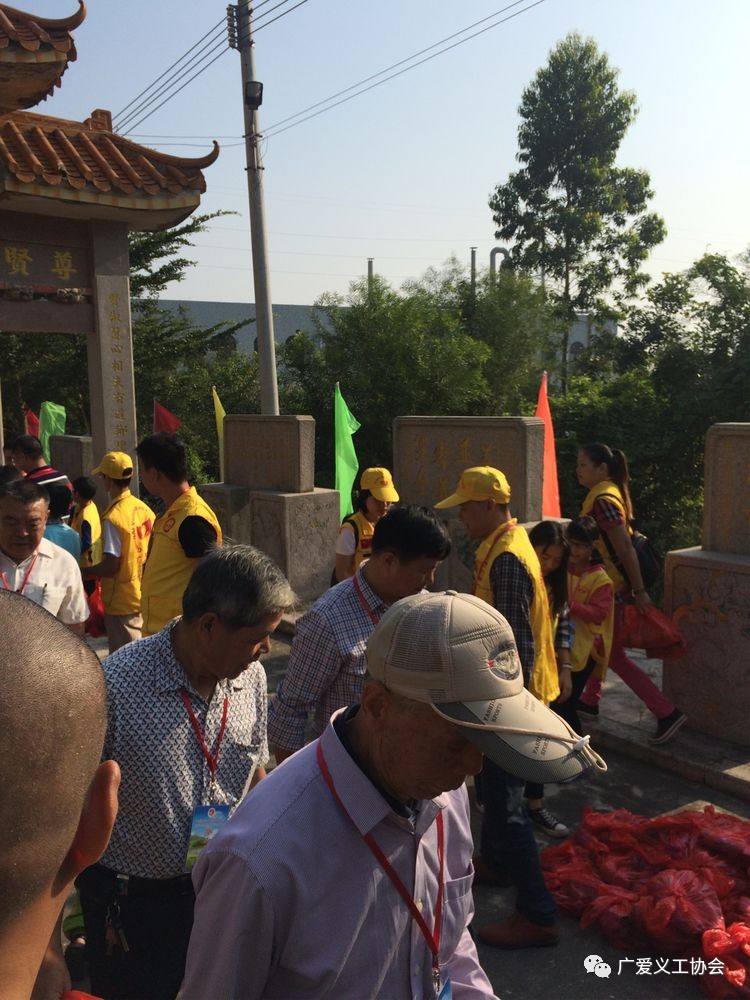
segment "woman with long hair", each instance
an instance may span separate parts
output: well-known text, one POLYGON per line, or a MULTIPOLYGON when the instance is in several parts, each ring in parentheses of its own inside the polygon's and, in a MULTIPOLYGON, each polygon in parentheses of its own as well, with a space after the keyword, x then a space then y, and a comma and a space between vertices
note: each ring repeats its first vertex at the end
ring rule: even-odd
MULTIPOLYGON (((673 737, 686 720, 686 716, 670 702, 639 667, 627 656, 623 641, 624 604, 632 602, 643 611, 652 603, 643 582, 637 557, 631 540, 633 515, 627 459, 623 452, 600 442, 579 447, 576 467, 578 482, 588 490, 580 514, 593 517, 600 531, 596 546, 615 589, 616 600, 614 628, 609 666, 645 704, 657 719, 656 731, 649 741, 655 744, 663 744, 673 737)), ((601 689, 592 679, 584 692, 577 710, 589 715, 597 715, 601 689)))

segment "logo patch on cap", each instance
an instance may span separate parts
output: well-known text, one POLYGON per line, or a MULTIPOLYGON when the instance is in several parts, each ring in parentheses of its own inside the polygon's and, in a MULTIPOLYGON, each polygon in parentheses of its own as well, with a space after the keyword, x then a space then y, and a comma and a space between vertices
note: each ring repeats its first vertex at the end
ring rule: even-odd
POLYGON ((515 649, 505 649, 497 654, 496 658, 487 661, 489 668, 493 674, 504 680, 513 680, 518 676, 521 670, 521 665, 519 656, 515 649))

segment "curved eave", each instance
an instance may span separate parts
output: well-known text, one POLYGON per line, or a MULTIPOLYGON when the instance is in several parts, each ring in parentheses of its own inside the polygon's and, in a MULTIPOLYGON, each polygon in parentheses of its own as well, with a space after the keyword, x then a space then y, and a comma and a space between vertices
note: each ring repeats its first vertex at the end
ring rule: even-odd
POLYGON ((187 190, 178 195, 137 196, 86 190, 75 190, 62 186, 54 188, 33 183, 22 183, 11 177, 0 177, 0 212, 4 210, 78 220, 93 219, 124 223, 133 231, 156 231, 177 225, 192 214, 200 204, 201 191, 187 190))
POLYGON ((213 164, 219 156, 220 148, 217 141, 213 139, 213 148, 211 152, 202 157, 188 158, 171 155, 152 148, 143 146, 132 141, 117 133, 105 133, 120 146, 125 146, 135 153, 142 155, 148 154, 149 158, 164 164, 173 166, 183 169, 203 169, 213 164))
POLYGON ((67 17, 58 19, 44 18, 28 13, 1 3, 0 7, 7 16, 16 15, 19 19, 34 23, 46 30, 72 31, 84 21, 87 12, 84 0, 78 0, 79 9, 67 17))

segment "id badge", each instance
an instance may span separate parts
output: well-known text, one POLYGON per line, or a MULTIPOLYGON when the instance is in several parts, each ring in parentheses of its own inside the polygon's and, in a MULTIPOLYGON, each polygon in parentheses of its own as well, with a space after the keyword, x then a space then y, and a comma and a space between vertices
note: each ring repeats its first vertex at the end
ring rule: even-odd
POLYGON ((442 983, 441 989, 437 995, 437 1000, 452 1000, 452 989, 450 977, 446 976, 442 983))
POLYGON ((191 871, 201 851, 229 819, 229 805, 225 804, 196 805, 193 812, 189 843, 186 860, 186 871, 191 871))

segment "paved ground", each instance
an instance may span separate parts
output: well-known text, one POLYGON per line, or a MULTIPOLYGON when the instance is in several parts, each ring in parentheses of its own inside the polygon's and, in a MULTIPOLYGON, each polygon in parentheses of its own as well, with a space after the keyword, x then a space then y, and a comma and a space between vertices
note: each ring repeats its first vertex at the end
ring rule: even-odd
MULTIPOLYGON (((598 722, 590 724, 591 740, 610 765, 607 773, 563 787, 548 786, 547 802, 568 825, 576 826, 587 804, 598 810, 624 808, 649 817, 687 807, 701 808, 707 801, 750 820, 750 752, 707 738, 686 727, 666 747, 654 748, 645 740, 655 724, 643 706, 616 676, 609 674, 598 722)), ((562 940, 556 948, 503 953, 480 944, 480 957, 498 996, 506 1000, 676 1000, 703 996, 697 981, 689 975, 667 974, 635 975, 635 964, 618 965, 623 958, 653 958, 653 970, 660 955, 627 955, 609 946, 597 932, 582 930, 573 918, 561 917, 562 940), (594 953, 610 965, 612 974, 606 980, 586 972, 583 959, 594 953)), ((514 891, 479 887, 475 891, 476 925, 502 918, 513 911, 514 891)), ((290 637, 279 632, 265 661, 271 693, 286 668, 290 637)), ((642 660, 643 667, 660 684, 661 662, 642 660)), ((473 811, 473 827, 477 838, 481 822, 480 813, 473 811)), ((101 639, 96 644, 100 653, 106 649, 101 639)), ((551 842, 540 836, 540 847, 551 842)))

